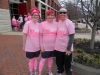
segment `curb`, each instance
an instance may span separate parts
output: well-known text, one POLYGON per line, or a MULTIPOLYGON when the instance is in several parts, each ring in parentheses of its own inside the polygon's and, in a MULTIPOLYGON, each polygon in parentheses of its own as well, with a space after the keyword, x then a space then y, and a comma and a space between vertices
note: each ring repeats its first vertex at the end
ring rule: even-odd
POLYGON ((90 33, 92 31, 90 30, 75 30, 76 33, 90 33))
POLYGON ((72 67, 74 71, 75 72, 79 74, 80 75, 100 75, 100 69, 97 69, 90 67, 77 63, 73 62, 75 63, 72 63, 72 67))

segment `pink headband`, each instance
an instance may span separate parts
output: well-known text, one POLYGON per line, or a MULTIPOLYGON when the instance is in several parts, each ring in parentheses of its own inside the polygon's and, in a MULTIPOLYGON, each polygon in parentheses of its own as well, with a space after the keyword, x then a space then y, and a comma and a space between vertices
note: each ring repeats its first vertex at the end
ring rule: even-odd
POLYGON ((46 15, 48 16, 49 15, 54 15, 55 12, 52 10, 50 9, 46 11, 46 15))
POLYGON ((30 15, 34 15, 32 14, 37 13, 39 14, 40 13, 39 9, 35 7, 36 8, 32 8, 30 11, 30 15))

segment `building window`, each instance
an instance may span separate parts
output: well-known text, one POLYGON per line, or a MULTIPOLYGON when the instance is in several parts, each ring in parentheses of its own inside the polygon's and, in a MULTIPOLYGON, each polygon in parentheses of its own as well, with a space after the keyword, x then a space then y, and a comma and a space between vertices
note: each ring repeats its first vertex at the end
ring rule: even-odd
POLYGON ((17 19, 19 15, 19 14, 18 10, 19 12, 18 8, 18 4, 14 3, 11 3, 10 6, 11 17, 14 15, 17 19))
POLYGON ((45 4, 45 0, 40 0, 43 1, 45 4))
POLYGON ((42 4, 41 7, 41 17, 44 21, 45 19, 45 14, 46 6, 42 4))
POLYGON ((27 0, 18 0, 21 2, 27 2, 27 0))
POLYGON ((35 1, 35 6, 38 7, 38 3, 39 2, 35 1))

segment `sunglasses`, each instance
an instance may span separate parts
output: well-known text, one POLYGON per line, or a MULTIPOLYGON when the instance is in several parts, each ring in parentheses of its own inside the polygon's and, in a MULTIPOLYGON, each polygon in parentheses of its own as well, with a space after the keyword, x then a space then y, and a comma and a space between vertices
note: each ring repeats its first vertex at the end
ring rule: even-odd
POLYGON ((61 14, 66 14, 66 12, 58 12, 61 14))

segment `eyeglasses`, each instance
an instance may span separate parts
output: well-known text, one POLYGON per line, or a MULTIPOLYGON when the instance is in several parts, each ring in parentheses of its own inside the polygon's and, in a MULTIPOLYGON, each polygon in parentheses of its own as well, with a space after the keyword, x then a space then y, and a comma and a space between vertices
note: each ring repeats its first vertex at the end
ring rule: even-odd
POLYGON ((61 14, 66 14, 66 12, 58 12, 61 14))
POLYGON ((40 15, 33 14, 33 16, 38 16, 40 15))
POLYGON ((53 15, 46 15, 49 16, 55 16, 53 15))

